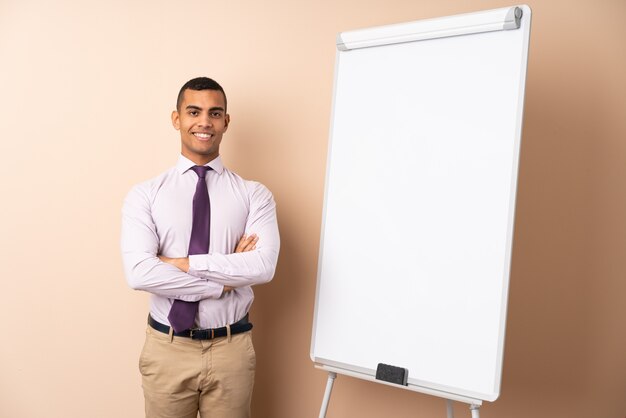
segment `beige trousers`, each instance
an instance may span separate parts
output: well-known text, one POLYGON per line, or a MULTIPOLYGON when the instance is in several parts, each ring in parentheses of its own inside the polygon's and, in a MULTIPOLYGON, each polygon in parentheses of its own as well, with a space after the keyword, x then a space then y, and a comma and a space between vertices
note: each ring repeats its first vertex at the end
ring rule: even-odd
POLYGON ((145 342, 139 361, 139 368, 141 373, 145 400, 146 418, 196 418, 199 411, 201 418, 250 418, 250 404, 254 380, 256 360, 250 332, 208 340, 193 340, 183 337, 173 337, 155 330, 148 325, 145 342))

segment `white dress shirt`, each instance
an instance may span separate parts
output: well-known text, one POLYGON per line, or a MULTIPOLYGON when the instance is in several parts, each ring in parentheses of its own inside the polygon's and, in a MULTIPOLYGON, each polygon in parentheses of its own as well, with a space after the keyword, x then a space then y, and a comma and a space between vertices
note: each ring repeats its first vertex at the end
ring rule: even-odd
POLYGON ((279 252, 279 237, 274 200, 270 191, 260 183, 245 180, 224 167, 220 156, 207 164, 214 170, 207 171, 206 180, 210 199, 211 217, 209 254, 189 256, 190 271, 186 273, 171 265, 160 261, 158 255, 175 258, 187 257, 192 224, 192 202, 198 177, 191 168, 196 164, 181 155, 176 166, 157 177, 134 186, 124 200, 121 241, 122 255, 126 278, 131 288, 151 292, 150 313, 156 321, 169 325, 167 318, 174 299, 200 302, 195 324, 201 328, 215 328, 236 322, 248 312, 254 297, 251 285, 269 282, 273 277, 279 252), (243 253, 234 253, 235 247, 244 233, 248 235, 257 234, 259 238, 255 250, 243 253), (236 288, 222 295, 224 284, 236 288))

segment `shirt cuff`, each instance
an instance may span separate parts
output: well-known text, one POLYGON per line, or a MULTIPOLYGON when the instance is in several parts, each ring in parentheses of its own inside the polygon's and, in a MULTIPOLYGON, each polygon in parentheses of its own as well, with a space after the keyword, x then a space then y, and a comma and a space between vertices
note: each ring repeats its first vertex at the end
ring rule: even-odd
POLYGON ((218 299, 223 295, 224 286, 220 284, 214 282, 206 281, 206 290, 201 293, 197 294, 183 295, 177 295, 170 298, 176 299, 188 302, 198 302, 204 299, 218 299))
POLYGON ((212 282, 207 282, 208 286, 207 292, 205 294, 206 298, 215 299, 219 299, 222 295, 224 290, 224 286, 220 284, 212 282))
POLYGON ((196 272, 208 271, 208 259, 207 255, 203 254, 197 255, 189 255, 189 274, 193 274, 194 270, 196 272))

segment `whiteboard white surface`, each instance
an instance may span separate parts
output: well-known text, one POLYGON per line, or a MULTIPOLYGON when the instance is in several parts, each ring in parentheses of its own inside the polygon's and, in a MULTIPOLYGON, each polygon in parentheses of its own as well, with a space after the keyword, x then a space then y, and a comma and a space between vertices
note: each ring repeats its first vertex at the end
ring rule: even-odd
POLYGON ((530 19, 530 9, 524 5, 520 28, 392 44, 337 52, 334 97, 311 356, 314 361, 372 377, 379 362, 409 369, 409 384, 414 390, 420 387, 482 400, 495 400, 499 394, 501 376, 517 176, 530 19))

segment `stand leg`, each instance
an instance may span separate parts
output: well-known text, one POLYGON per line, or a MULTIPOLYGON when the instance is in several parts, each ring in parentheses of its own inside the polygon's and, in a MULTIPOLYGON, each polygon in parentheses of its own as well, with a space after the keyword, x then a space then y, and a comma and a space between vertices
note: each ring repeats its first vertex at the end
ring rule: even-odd
POLYGON ((471 416, 473 418, 480 418, 479 410, 480 406, 481 405, 476 405, 472 404, 471 406, 470 404, 471 416))
POLYGON ((454 418, 453 401, 449 399, 446 400, 447 412, 447 418, 454 418))
POLYGON ((336 377, 336 372, 329 372, 326 389, 325 392, 324 397, 319 416, 319 418, 325 418, 331 394, 334 381, 336 377))

